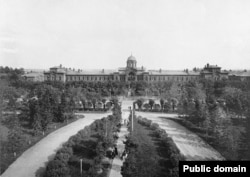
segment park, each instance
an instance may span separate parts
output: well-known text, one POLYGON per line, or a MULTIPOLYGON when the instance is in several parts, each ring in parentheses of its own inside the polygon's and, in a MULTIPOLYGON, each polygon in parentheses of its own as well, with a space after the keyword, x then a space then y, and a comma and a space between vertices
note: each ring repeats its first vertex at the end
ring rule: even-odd
MULTIPOLYGON (((2 176, 70 176, 108 176, 112 177, 121 176, 127 177, 136 175, 141 176, 178 176, 178 161, 183 160, 233 160, 248 159, 248 142, 243 140, 248 137, 248 100, 248 82, 238 82, 225 80, 217 81, 205 80, 180 83, 172 82, 148 84, 143 82, 132 82, 128 84, 113 82, 104 83, 80 82, 63 83, 59 82, 31 82, 20 79, 14 80, 8 79, 0 89, 5 96, 2 103, 2 115, 1 126, 5 128, 0 130, 5 132, 5 137, 1 141, 1 170, 2 176), (119 150, 112 158, 107 153, 115 147, 119 150)), ((18 75, 17 71, 12 73, 18 75)))

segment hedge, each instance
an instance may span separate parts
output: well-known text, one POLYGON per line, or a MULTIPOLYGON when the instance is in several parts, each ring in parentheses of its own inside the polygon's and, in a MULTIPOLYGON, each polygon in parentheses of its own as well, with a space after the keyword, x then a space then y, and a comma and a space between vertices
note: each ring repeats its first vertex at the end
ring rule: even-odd
POLYGON ((152 121, 145 118, 139 117, 137 119, 138 121, 141 125, 149 127, 152 131, 153 130, 156 136, 161 139, 161 141, 166 148, 167 149, 167 153, 169 157, 169 163, 170 163, 169 167, 170 167, 169 171, 169 175, 170 177, 174 177, 178 176, 179 173, 178 170, 179 161, 181 160, 185 160, 185 158, 180 152, 173 140, 168 135, 164 129, 160 128, 159 124, 155 123, 152 123, 152 121))

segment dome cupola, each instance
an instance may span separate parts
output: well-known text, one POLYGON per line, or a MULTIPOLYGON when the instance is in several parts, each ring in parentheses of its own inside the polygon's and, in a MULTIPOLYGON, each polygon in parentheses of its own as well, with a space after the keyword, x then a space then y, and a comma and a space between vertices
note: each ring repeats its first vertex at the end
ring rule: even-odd
POLYGON ((131 54, 132 55, 128 57, 127 62, 127 68, 136 68, 136 64, 137 62, 135 57, 131 54))

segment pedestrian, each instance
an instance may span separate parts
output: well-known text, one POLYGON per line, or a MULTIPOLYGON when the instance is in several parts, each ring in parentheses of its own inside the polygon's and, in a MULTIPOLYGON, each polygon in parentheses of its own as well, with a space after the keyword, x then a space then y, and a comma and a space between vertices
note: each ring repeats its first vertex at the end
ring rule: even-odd
POLYGON ((113 160, 115 156, 115 151, 112 151, 112 155, 111 156, 113 160))
POLYGON ((115 156, 119 155, 118 154, 118 150, 116 145, 114 150, 115 152, 115 156))
POLYGON ((125 156, 126 158, 126 150, 124 150, 121 156, 121 159, 122 161, 125 156))

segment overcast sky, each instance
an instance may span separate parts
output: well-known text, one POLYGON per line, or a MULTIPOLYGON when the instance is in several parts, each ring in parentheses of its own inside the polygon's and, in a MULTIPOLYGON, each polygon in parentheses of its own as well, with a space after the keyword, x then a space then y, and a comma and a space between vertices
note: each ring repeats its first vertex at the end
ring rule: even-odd
POLYGON ((149 69, 180 69, 198 67, 202 67, 207 63, 220 65, 224 69, 250 69, 250 0, 245 0, 0 0, 0 65, 4 66, 47 69, 52 66, 61 64, 67 67, 72 67, 84 69, 97 68, 114 69, 125 66, 127 58, 133 53, 137 60, 137 66, 143 66, 149 69))

